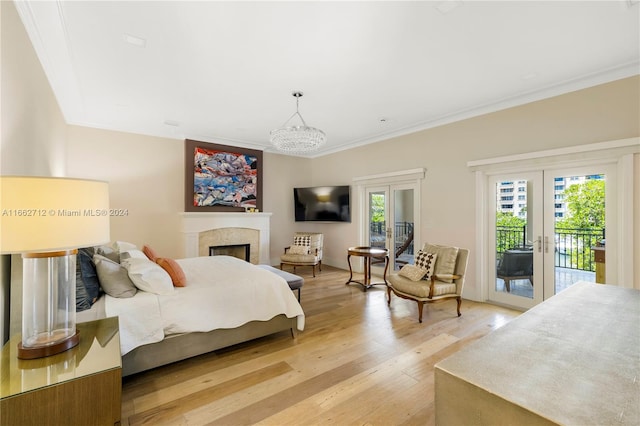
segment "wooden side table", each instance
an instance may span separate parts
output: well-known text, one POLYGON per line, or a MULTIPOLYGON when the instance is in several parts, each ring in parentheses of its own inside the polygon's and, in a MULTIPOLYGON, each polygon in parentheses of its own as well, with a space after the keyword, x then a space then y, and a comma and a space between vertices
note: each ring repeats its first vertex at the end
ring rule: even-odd
POLYGON ((353 282, 362 285, 364 290, 365 291, 374 285, 386 285, 386 276, 389 260, 389 251, 385 248, 378 248, 363 246, 353 247, 348 248, 348 255, 347 259, 349 264, 350 276, 349 280, 344 284, 347 285, 353 282), (385 266, 383 276, 384 282, 375 283, 371 283, 371 267, 372 259, 384 260, 385 266), (353 273, 351 263, 351 256, 358 256, 364 258, 364 281, 359 281, 353 280, 353 273))
POLYGON ((2 349, 0 361, 0 425, 110 425, 119 424, 121 419, 121 361, 118 317, 113 317, 100 320, 77 324, 77 328, 80 333, 80 342, 78 346, 53 356, 29 360, 17 359, 17 343, 22 339, 19 334, 12 337, 2 349))

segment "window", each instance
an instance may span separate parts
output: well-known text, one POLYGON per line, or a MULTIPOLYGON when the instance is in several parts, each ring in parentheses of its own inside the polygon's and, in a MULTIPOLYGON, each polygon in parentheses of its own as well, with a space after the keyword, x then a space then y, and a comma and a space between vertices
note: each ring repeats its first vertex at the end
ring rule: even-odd
POLYGON ((558 218, 562 218, 563 216, 563 212, 555 212, 555 217, 558 218))
POLYGON ((553 189, 558 190, 564 190, 564 185, 555 185, 555 188, 553 189))
POLYGON ((518 192, 526 192, 526 187, 518 187, 518 192))
POLYGON ((503 204, 502 207, 504 209, 513 209, 513 204, 503 204))
POLYGON ((503 201, 512 201, 514 197, 512 196, 502 196, 501 199, 503 201))
POLYGON ((509 193, 513 192, 513 188, 501 188, 500 191, 502 193, 509 193))
POLYGON ((562 208, 563 206, 563 204, 561 203, 555 203, 555 208, 558 209, 562 208))

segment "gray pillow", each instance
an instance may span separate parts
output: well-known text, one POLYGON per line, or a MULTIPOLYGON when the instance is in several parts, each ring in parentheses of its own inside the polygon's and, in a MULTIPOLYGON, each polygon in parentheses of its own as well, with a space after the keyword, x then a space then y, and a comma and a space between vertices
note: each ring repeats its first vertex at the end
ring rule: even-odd
POLYGON ((113 297, 120 298, 127 298, 132 297, 136 294, 137 289, 129 277, 126 269, 119 264, 101 255, 97 254, 92 258, 95 264, 100 284, 105 293, 113 297))
POLYGON ((96 248, 96 254, 102 255, 102 256, 106 257, 114 262, 118 263, 119 261, 119 253, 114 250, 111 247, 107 246, 100 246, 96 248))

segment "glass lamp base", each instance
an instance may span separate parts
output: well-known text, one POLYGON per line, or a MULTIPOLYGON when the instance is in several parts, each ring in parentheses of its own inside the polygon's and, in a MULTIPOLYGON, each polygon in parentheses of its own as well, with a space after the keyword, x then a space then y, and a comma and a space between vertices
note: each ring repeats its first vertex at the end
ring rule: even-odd
MULTIPOLYGON (((24 346, 22 342, 18 343, 18 358, 23 359, 33 359, 45 357, 57 354, 63 352, 76 346, 79 342, 79 331, 76 330, 76 332, 65 339, 52 343, 48 343, 50 342, 58 340, 59 336, 54 337, 49 333, 44 333, 33 337, 33 341, 29 340, 36 346, 24 346)), ((66 331, 60 331, 60 333, 64 333, 66 331)))

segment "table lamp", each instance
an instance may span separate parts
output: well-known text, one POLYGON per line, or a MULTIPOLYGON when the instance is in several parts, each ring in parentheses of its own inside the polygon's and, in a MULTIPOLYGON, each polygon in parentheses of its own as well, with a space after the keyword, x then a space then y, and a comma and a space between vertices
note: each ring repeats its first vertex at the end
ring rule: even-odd
POLYGON ((76 258, 77 248, 99 245, 109 242, 109 203, 108 184, 101 181, 50 177, 0 176, 0 253, 21 253, 23 260, 23 285, 22 336, 18 348, 18 358, 25 359, 41 358, 63 352, 77 345, 80 337, 76 329, 76 258))

